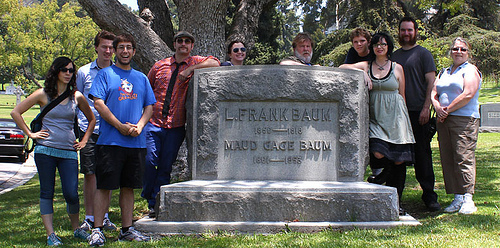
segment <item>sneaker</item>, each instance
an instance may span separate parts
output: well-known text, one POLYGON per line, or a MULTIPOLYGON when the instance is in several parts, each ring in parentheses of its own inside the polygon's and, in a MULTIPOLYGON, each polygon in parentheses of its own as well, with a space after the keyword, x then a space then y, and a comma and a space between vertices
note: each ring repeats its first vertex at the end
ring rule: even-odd
POLYGON ((129 230, 124 233, 123 234, 123 230, 121 230, 118 239, 120 241, 140 241, 138 242, 145 241, 149 241, 152 239, 148 236, 143 235, 141 232, 140 232, 134 229, 134 227, 130 227, 129 230))
POLYGON ((92 230, 93 228, 93 222, 88 219, 85 219, 82 223, 80 227, 82 229, 87 232, 92 230))
POLYGON ((444 209, 444 212, 451 213, 459 211, 463 203, 463 197, 465 196, 456 194, 454 199, 450 205, 444 209))
POLYGON ((89 244, 91 246, 103 246, 106 240, 106 239, 103 233, 97 228, 93 229, 92 228, 92 233, 90 234, 88 238, 89 244))
POLYGON ((477 208, 474 203, 472 199, 472 195, 467 193, 467 194, 464 195, 464 200, 462 205, 459 211, 460 214, 471 214, 477 211, 477 208))
POLYGON ((63 245, 62 241, 61 240, 55 233, 51 233, 47 238, 47 245, 50 246, 56 246, 63 245))
POLYGON ((87 240, 89 236, 89 234, 81 228, 77 228, 74 232, 74 236, 75 238, 79 238, 82 239, 87 240))
POLYGON ((114 223, 111 222, 109 218, 105 217, 107 218, 104 218, 103 223, 103 229, 109 231, 114 231, 118 228, 117 227, 114 223))

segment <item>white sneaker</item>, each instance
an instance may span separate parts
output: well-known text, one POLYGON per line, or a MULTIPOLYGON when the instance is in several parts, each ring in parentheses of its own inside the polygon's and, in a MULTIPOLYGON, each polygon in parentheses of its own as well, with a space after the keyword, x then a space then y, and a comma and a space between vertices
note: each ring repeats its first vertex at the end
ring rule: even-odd
POLYGON ((455 194, 455 198, 454 199, 450 205, 444 209, 444 212, 451 213, 456 212, 460 210, 464 201, 464 196, 462 195, 455 194))
POLYGON ((474 203, 472 199, 472 195, 468 193, 464 195, 464 201, 459 211, 460 214, 471 214, 477 211, 477 208, 474 203))
POLYGON ((99 246, 97 247, 103 246, 106 240, 106 239, 103 233, 97 228, 93 229, 92 228, 92 232, 88 237, 89 245, 92 246, 99 246))
POLYGON ((109 218, 107 217, 105 217, 103 221, 103 229, 106 230, 115 231, 117 228, 115 224, 111 222, 109 218))

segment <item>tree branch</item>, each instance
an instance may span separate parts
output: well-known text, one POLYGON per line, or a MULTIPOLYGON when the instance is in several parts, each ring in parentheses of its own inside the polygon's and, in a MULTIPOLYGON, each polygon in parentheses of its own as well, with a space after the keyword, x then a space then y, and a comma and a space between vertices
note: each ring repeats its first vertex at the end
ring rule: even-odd
POLYGON ((134 60, 139 66, 142 72, 147 73, 156 61, 172 55, 173 53, 164 42, 152 29, 148 27, 147 23, 139 17, 129 11, 116 0, 77 0, 91 17, 96 24, 101 28, 115 33, 115 34, 128 33, 132 35, 135 39, 137 44, 137 51, 134 60))

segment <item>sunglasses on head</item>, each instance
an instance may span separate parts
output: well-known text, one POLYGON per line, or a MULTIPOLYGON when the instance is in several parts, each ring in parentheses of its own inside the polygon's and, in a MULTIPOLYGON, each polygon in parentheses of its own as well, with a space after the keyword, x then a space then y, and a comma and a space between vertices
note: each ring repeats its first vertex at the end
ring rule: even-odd
POLYGON ((184 38, 179 38, 175 41, 179 44, 183 44, 183 43, 187 44, 191 44, 192 40, 191 42, 191 39, 187 38, 183 39, 184 38))
POLYGON ((469 50, 467 48, 455 47, 457 48, 452 48, 452 51, 458 52, 460 49, 462 52, 466 52, 469 50))
POLYGON ((235 53, 239 52, 241 49, 241 52, 246 52, 246 48, 244 47, 240 48, 233 48, 232 52, 233 51, 235 53))
POLYGON ((67 72, 74 73, 75 71, 75 69, 73 68, 60 68, 59 71, 64 73, 67 72))

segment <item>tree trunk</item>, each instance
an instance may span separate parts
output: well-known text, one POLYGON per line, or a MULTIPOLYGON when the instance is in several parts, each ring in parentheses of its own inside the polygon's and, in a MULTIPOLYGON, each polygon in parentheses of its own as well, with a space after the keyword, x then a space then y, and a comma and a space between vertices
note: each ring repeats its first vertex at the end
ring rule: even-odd
MULTIPOLYGON (((78 0, 94 21, 99 27, 115 33, 115 34, 126 33, 133 35, 137 43, 137 52, 134 60, 146 74, 155 62, 173 54, 172 50, 168 46, 173 46, 173 30, 167 3, 163 0, 139 0, 138 3, 142 10, 146 7, 150 9, 154 16, 150 26, 146 21, 130 12, 116 0, 78 0)), ((192 33, 196 40, 192 55, 212 55, 223 60, 225 56, 226 16, 230 0, 173 0, 177 7, 179 18, 179 29, 192 33)), ((253 38, 257 32, 259 19, 264 8, 271 8, 278 0, 241 0, 234 18, 231 34, 228 40, 238 37, 252 47, 254 42, 253 38)))
POLYGON ((173 53, 164 42, 147 24, 144 20, 130 12, 116 0, 78 0, 78 1, 88 13, 97 25, 101 28, 112 32, 116 34, 127 33, 131 34, 135 38, 137 45, 137 51, 134 60, 139 66, 142 72, 147 73, 156 61, 172 55, 173 53))
POLYGON ((174 1, 177 7, 179 18, 179 30, 183 30, 192 33, 196 40, 194 48, 191 54, 196 55, 212 55, 217 57, 223 59, 225 55, 225 26, 226 22, 225 18, 229 2, 229 0, 175 0, 174 1))
POLYGON ((278 0, 241 0, 237 7, 237 10, 234 17, 231 29, 231 33, 227 40, 227 44, 233 40, 238 39, 243 40, 248 48, 252 48, 255 42, 254 37, 257 32, 259 23, 259 18, 264 8, 272 8, 278 0))
POLYGON ((168 45, 171 50, 173 50, 173 41, 174 31, 170 15, 170 11, 166 1, 150 0, 138 0, 138 4, 140 12, 142 12, 144 8, 148 8, 152 11, 154 19, 152 20, 151 27, 156 34, 168 45))

